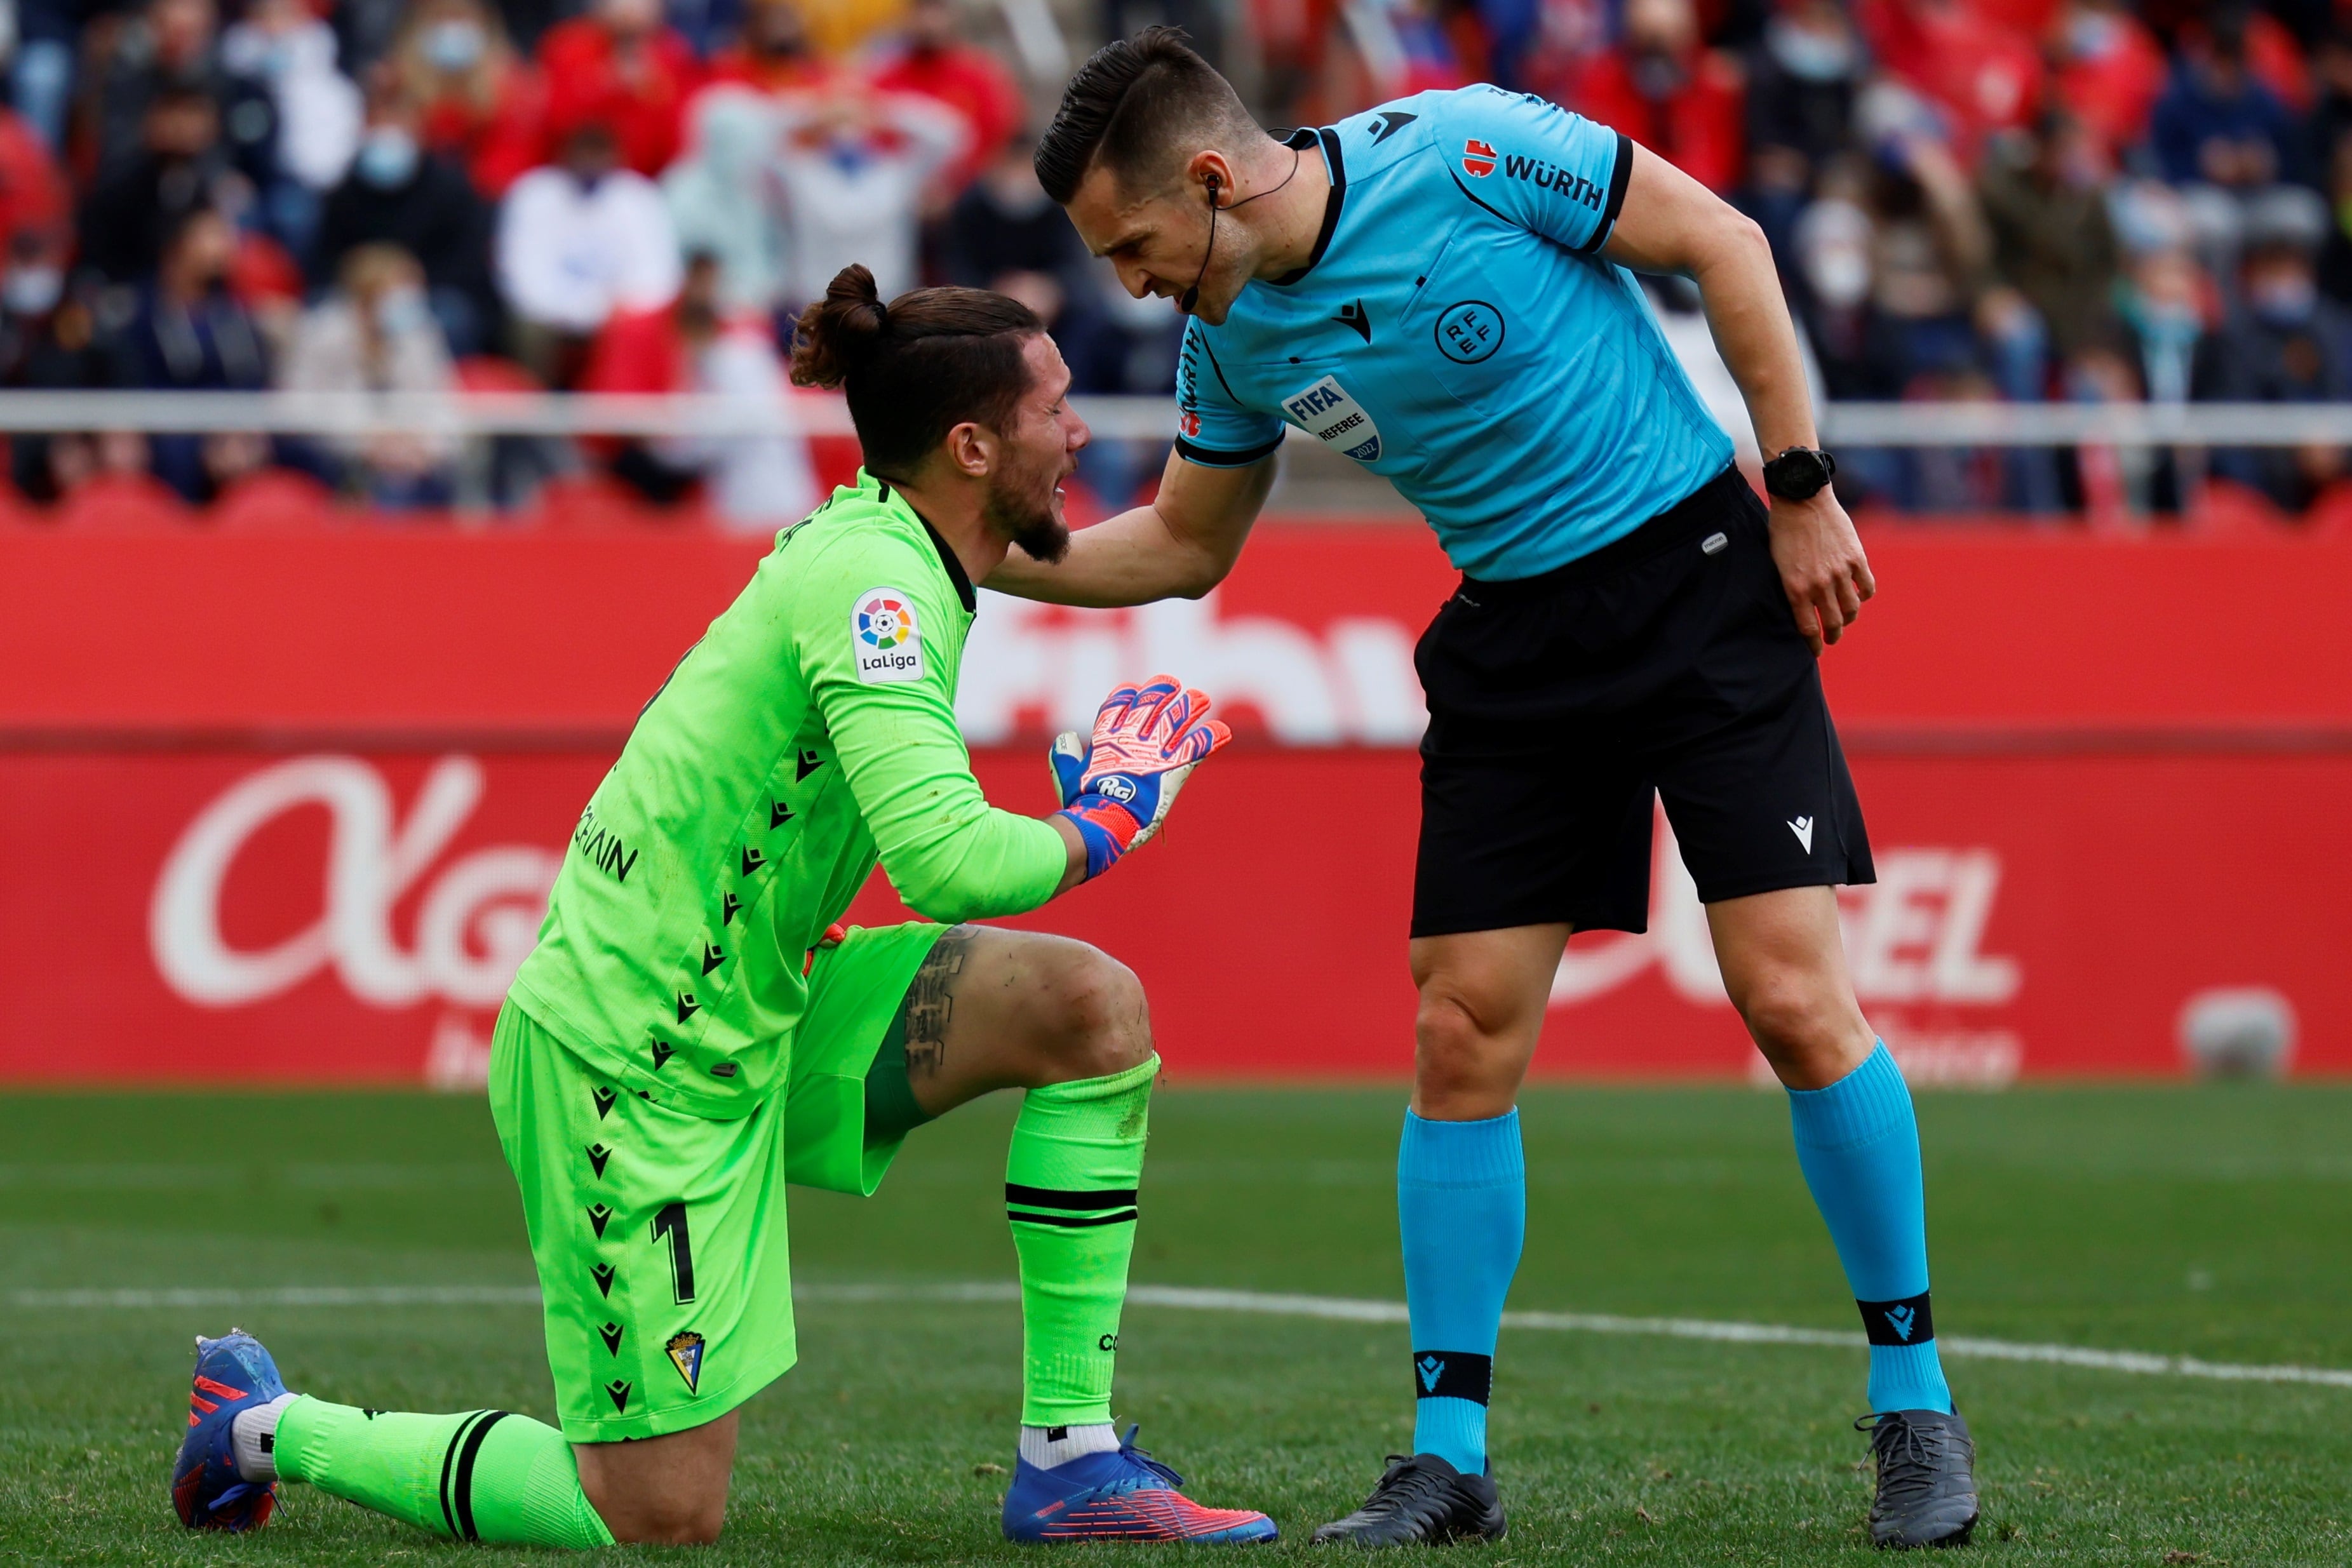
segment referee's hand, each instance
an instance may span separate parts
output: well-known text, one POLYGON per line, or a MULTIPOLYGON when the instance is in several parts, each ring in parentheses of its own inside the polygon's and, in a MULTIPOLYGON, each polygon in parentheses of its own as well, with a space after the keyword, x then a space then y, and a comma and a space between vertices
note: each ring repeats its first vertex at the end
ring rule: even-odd
POLYGON ((1854 527, 1831 488, 1826 486, 1812 497, 1800 502, 1776 497, 1769 500, 1771 551, 1798 627, 1817 656, 1826 643, 1834 643, 1859 616, 1862 602, 1875 595, 1876 585, 1854 527))

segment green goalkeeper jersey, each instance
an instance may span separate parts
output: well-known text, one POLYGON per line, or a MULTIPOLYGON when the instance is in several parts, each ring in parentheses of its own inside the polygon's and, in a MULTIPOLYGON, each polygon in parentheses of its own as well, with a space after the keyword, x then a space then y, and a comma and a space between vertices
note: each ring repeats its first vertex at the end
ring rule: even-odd
POLYGON ((891 486, 863 472, 804 519, 782 532, 748 586, 692 647, 641 714, 625 748, 578 820, 535 947, 519 969, 510 998, 536 1019, 630 1088, 682 1111, 718 1119, 748 1114, 784 1082, 793 1034, 805 1007, 804 956, 828 925, 842 916, 878 859, 904 901, 942 923, 1025 911, 1051 898, 1066 869, 1066 841, 1047 821, 992 810, 974 777, 952 710, 961 659, 975 608, 973 589, 957 557, 891 486))

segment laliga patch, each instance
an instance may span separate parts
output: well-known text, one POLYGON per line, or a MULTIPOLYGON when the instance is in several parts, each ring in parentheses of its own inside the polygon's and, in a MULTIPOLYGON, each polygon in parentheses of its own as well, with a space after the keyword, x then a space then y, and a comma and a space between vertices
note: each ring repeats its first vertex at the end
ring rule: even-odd
POLYGON ((673 1335, 666 1343, 667 1354, 692 1394, 698 1393, 698 1377, 703 1363, 705 1345, 704 1336, 695 1331, 685 1331, 673 1335))
POLYGON ((1292 422, 1339 454, 1361 463, 1377 462, 1381 453, 1381 435, 1370 415, 1328 374, 1311 386, 1283 399, 1284 413, 1292 422))
POLYGON ((918 615, 909 597, 903 591, 880 586, 856 596, 850 618, 851 649, 860 681, 866 684, 919 681, 925 674, 918 615))

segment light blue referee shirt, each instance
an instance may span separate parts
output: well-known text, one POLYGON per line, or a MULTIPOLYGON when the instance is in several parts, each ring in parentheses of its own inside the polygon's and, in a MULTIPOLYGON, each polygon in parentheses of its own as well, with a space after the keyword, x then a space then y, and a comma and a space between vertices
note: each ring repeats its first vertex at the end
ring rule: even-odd
POLYGON ((1473 577, 1498 580, 1536 576, 1602 547, 1690 495, 1729 465, 1734 448, 1678 367, 1632 274, 1599 256, 1623 201, 1633 150, 1625 137, 1538 98, 1480 86, 1402 99, 1328 128, 1294 132, 1291 146, 1322 148, 1332 184, 1323 227, 1307 266, 1283 277, 1246 284, 1223 326, 1189 322, 1179 368, 1180 455, 1199 465, 1238 467, 1265 458, 1293 424, 1390 481, 1431 522, 1453 564, 1473 577))

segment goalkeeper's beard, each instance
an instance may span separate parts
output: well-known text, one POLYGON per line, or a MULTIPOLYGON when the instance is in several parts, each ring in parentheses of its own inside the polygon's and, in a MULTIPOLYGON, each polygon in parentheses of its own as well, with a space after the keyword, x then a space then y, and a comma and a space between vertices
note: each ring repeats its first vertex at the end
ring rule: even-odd
POLYGON ((1003 473, 992 476, 982 513, 990 528, 1035 560, 1048 564, 1058 563, 1068 553, 1070 532, 1059 511, 1059 474, 1050 470, 1028 470, 1011 465, 1003 473))

